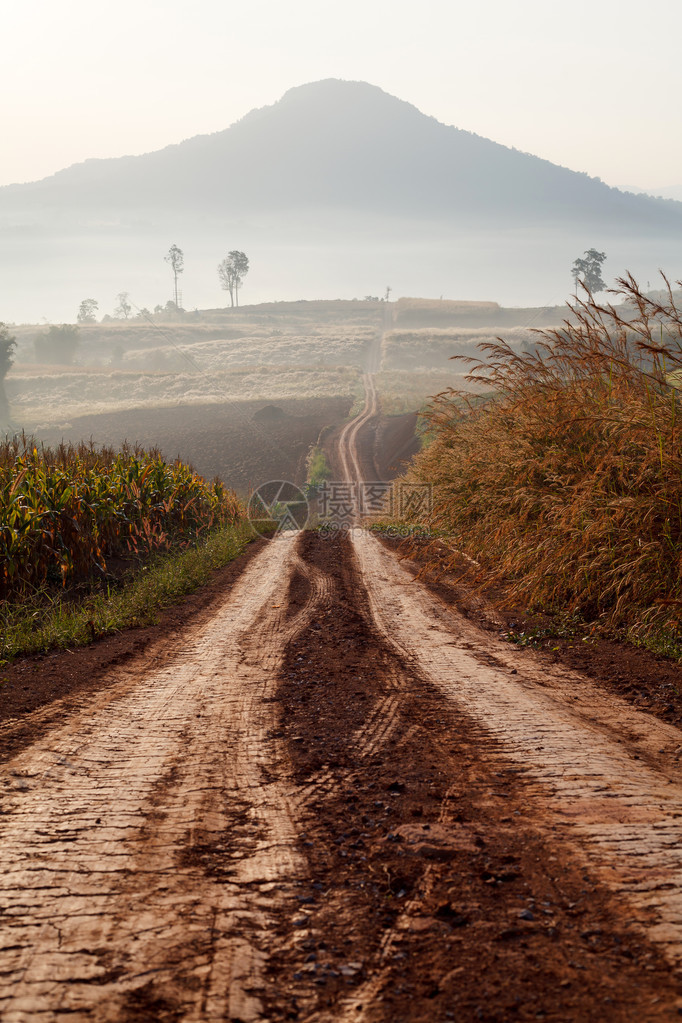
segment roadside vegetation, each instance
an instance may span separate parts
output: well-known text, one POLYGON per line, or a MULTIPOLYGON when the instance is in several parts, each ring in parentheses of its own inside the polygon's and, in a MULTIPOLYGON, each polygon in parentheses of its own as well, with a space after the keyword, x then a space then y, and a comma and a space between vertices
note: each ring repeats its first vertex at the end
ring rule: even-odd
POLYGON ((167 597, 184 592, 247 537, 243 508, 235 496, 218 480, 209 485, 186 464, 165 462, 157 451, 98 449, 91 445, 61 446, 54 450, 39 448, 23 436, 0 444, 0 611, 4 635, 4 658, 18 652, 77 642, 150 617, 167 597))
POLYGON ((462 552, 493 582, 503 583, 510 601, 563 615, 576 615, 595 626, 677 656, 682 652, 682 409, 677 374, 682 372, 682 314, 669 287, 657 300, 643 294, 631 275, 619 280, 615 292, 625 305, 600 304, 587 292, 573 304, 570 317, 560 328, 536 332, 536 346, 521 353, 502 340, 482 345, 480 357, 470 368, 466 381, 486 391, 485 397, 448 389, 435 398, 428 413, 432 442, 416 457, 406 479, 435 484, 434 508, 425 526, 449 538, 453 568, 462 552))
POLYGON ((0 598, 23 596, 45 585, 71 586, 98 575, 106 577, 109 558, 138 557, 189 544, 216 525, 233 525, 242 517, 241 505, 219 480, 209 485, 186 464, 165 462, 158 452, 125 449, 121 452, 84 445, 39 449, 25 439, 15 438, 0 445, 0 598))
POLYGON ((6 663, 16 656, 85 645, 100 637, 129 628, 155 624, 161 610, 208 582, 213 571, 223 567, 236 558, 255 537, 249 522, 240 521, 233 524, 214 528, 189 547, 153 556, 116 584, 111 583, 76 599, 71 595, 43 589, 21 602, 0 601, 0 624, 2 644, 0 664, 6 663))
POLYGON ((311 449, 308 455, 306 464, 307 470, 306 483, 306 487, 309 493, 314 492, 327 481, 331 479, 332 475, 332 470, 330 466, 324 449, 318 444, 311 449))

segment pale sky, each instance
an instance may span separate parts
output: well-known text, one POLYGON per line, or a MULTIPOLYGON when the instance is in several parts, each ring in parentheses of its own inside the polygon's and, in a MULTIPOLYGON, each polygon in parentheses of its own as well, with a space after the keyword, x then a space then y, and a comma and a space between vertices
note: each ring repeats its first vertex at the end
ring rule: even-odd
POLYGON ((680 129, 682 6, 678 0, 571 0, 465 0, 115 0, 4 0, 0 13, 2 52, 0 60, 0 184, 38 179, 83 159, 147 152, 195 135, 224 129, 253 108, 276 102, 289 87, 329 77, 368 81, 442 121, 617 184, 653 188, 682 184, 682 133, 680 129))

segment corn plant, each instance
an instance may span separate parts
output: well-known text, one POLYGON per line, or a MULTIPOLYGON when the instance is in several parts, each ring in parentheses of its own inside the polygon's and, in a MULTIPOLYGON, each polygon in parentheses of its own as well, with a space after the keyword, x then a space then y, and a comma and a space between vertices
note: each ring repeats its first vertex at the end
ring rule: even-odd
POLYGON ((64 587, 107 571, 107 558, 130 555, 141 556, 194 541, 213 526, 237 523, 243 515, 238 500, 218 479, 210 485, 182 462, 166 463, 157 451, 96 449, 93 445, 61 446, 55 451, 35 447, 24 436, 0 444, 0 599, 13 598, 43 585, 58 584, 64 587))

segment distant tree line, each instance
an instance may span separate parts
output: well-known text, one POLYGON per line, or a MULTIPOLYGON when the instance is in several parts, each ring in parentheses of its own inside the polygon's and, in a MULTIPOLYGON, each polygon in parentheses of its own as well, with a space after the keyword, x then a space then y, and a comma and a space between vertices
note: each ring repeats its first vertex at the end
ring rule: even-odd
POLYGON ((50 325, 46 333, 37 336, 33 341, 36 362, 55 365, 72 365, 80 342, 78 325, 62 324, 60 325, 50 325))
MULTIPOLYGON (((239 291, 249 270, 249 258, 242 250, 231 250, 225 258, 218 265, 218 276, 221 287, 229 293, 231 307, 239 307, 239 291)), ((184 271, 184 251, 174 243, 163 258, 170 266, 173 283, 173 299, 168 301, 165 306, 157 304, 154 309, 154 314, 163 314, 176 315, 182 312, 182 298, 179 286, 179 279, 184 271)), ((99 302, 92 298, 86 298, 80 304, 77 316, 77 323, 84 325, 96 323, 99 309, 99 302)), ((134 311, 128 291, 122 291, 116 297, 117 304, 112 317, 104 315, 103 322, 113 319, 129 319, 134 311)), ((144 318, 152 316, 148 309, 143 308, 137 311, 137 316, 144 318)))

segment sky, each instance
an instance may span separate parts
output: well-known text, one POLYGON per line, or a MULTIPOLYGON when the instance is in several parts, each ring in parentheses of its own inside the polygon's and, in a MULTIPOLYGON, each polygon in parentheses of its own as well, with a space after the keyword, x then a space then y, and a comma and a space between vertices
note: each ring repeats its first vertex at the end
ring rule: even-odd
POLYGON ((678 0, 571 0, 477 0, 286 0, 24 0, 6 3, 0 14, 3 50, 0 66, 0 184, 39 179, 83 159, 147 152, 198 134, 221 131, 253 108, 275 103, 290 87, 329 77, 368 81, 442 121, 621 186, 660 187, 682 184, 682 132, 680 126, 682 7, 678 0))

